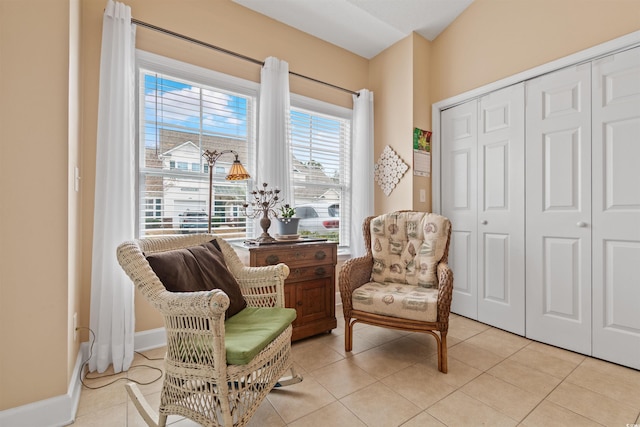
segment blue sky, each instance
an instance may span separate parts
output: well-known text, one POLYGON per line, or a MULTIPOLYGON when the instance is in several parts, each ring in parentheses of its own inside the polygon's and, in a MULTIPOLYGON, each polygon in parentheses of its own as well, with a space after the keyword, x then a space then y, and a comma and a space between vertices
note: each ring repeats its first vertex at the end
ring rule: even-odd
POLYGON ((175 80, 152 74, 144 74, 145 146, 155 146, 156 138, 156 116, 158 121, 157 127, 188 132, 208 134, 246 138, 247 134, 247 98, 205 88, 200 88, 175 80))

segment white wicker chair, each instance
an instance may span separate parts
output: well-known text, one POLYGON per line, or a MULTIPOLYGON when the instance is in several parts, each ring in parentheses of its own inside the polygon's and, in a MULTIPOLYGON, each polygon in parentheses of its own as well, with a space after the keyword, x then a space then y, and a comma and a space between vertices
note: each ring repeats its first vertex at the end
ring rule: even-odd
MULTIPOLYGON (((143 296, 164 316, 167 338, 166 369, 161 396, 159 415, 149 406, 134 383, 127 384, 127 391, 147 424, 151 426, 165 426, 168 415, 180 415, 206 426, 242 426, 248 422, 271 389, 277 385, 288 385, 303 380, 294 372, 290 352, 291 324, 246 365, 227 365, 225 343, 225 311, 229 305, 229 297, 220 290, 175 293, 167 291, 146 260, 145 255, 199 245, 217 237, 211 234, 197 234, 143 239, 125 242, 118 247, 117 255, 120 264, 143 296), (280 379, 290 369, 291 378, 280 379)), ((284 281, 290 271, 285 264, 266 267, 245 267, 229 244, 218 236, 217 240, 229 270, 238 282, 248 307, 284 307, 284 281)))

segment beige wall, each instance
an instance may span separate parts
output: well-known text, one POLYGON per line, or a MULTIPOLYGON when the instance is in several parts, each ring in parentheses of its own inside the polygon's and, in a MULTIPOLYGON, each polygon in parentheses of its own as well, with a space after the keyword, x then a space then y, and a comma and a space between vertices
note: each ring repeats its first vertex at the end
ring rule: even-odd
POLYGON ((636 0, 476 0, 432 44, 430 93, 432 102, 436 102, 535 67, 635 31, 640 30, 640 2, 636 0))
POLYGON ((69 0, 0 0, 0 284, 0 410, 66 393, 70 374, 69 368, 77 353, 69 323, 70 303, 76 287, 68 273, 77 262, 68 241, 77 235, 77 229, 69 229, 69 207, 78 203, 69 197, 69 127, 72 122, 77 130, 77 102, 70 108, 70 88, 69 82, 70 68, 70 5, 69 0))
POLYGON ((374 196, 375 200, 374 213, 379 214, 393 210, 405 209, 430 210, 431 204, 430 178, 413 176, 413 128, 431 129, 431 104, 428 84, 430 69, 430 42, 413 32, 412 34, 383 51, 370 61, 370 72, 369 87, 374 93, 374 160, 377 161, 384 148, 389 145, 405 163, 409 165, 409 169, 389 196, 385 195, 379 186, 375 183, 374 196), (419 189, 425 189, 426 202, 419 202, 419 189))
MULTIPOLYGON (((374 94, 374 161, 378 160, 385 147, 389 145, 406 164, 412 165, 413 87, 413 37, 409 36, 379 54, 370 61, 370 78, 369 85, 374 94)), ((387 197, 376 183, 374 187, 374 212, 377 214, 396 209, 411 209, 413 182, 410 169, 387 197)))
MULTIPOLYGON (((413 126, 425 130, 431 130, 431 97, 429 85, 429 78, 431 69, 433 66, 431 59, 431 43, 415 33, 412 36, 414 45, 413 50, 413 126)), ((431 177, 413 176, 413 201, 412 210, 431 212, 431 177), (424 190, 425 194, 425 202, 420 202, 420 190, 424 190)), ((413 168, 408 172, 413 174, 413 168)))
MULTIPOLYGON (((73 35, 77 24, 77 0, 0 0, 0 343, 0 410, 65 394, 79 346, 73 340, 72 315, 80 309, 79 325, 88 326, 89 312, 99 54, 103 11, 106 0, 80 0, 80 47, 73 35), (73 191, 73 163, 79 163, 82 177, 80 194, 73 191)), ((261 16, 225 0, 129 0, 134 17, 260 59, 273 55, 289 62, 291 70, 354 90, 367 87, 375 93, 375 159, 389 143, 407 163, 412 164, 411 139, 413 126, 431 128, 430 115, 426 105, 619 36, 640 29, 638 0, 478 0, 432 44, 411 35, 369 61, 261 16)), ((259 67, 146 30, 138 29, 138 47, 257 81, 259 67)), ((411 207, 416 188, 427 185, 411 177, 411 169, 388 199, 376 186, 376 212, 411 207)), ((291 77, 292 91, 350 107, 351 95, 291 77)), ((142 303, 136 302, 137 331, 161 326, 159 318, 142 303)), ((82 342, 89 338, 83 331, 82 342)))

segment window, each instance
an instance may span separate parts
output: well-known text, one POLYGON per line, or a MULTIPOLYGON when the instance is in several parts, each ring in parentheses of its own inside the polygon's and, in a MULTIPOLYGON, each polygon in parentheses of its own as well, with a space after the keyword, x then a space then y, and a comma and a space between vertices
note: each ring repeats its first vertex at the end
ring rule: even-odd
POLYGON ((145 200, 145 211, 144 213, 145 217, 160 217, 162 210, 162 199, 158 198, 149 198, 145 200))
MULTIPOLYGON (((206 150, 235 150, 243 164, 255 175, 255 158, 258 84, 253 83, 138 50, 138 164, 139 236, 203 232, 207 230, 209 168, 201 154, 206 150)), ((291 99, 292 171, 293 203, 301 220, 299 229, 302 235, 335 239, 343 246, 349 246, 350 169, 351 110, 292 94, 291 99)), ((241 208, 254 184, 250 181, 226 181, 225 177, 234 159, 230 153, 219 158, 213 169, 214 185, 211 223, 214 232, 228 238, 253 237, 253 221, 246 221, 241 208)))
POLYGON ((292 94, 291 105, 292 183, 297 217, 301 218, 299 224, 299 232, 310 237, 321 237, 339 241, 340 246, 349 246, 349 215, 340 213, 350 213, 350 170, 351 110, 292 94))
MULTIPOLYGON (((230 149, 238 152, 241 161, 251 170, 255 140, 257 85, 208 70, 138 51, 138 87, 139 135, 138 139, 139 231, 139 236, 201 232, 207 232, 209 168, 201 154, 207 149, 220 151, 230 149)), ((233 154, 225 154, 217 160, 214 170, 212 221, 213 231, 228 238, 245 238, 247 231, 247 223, 240 209, 251 183, 247 181, 226 181, 225 177, 234 159, 233 154)))

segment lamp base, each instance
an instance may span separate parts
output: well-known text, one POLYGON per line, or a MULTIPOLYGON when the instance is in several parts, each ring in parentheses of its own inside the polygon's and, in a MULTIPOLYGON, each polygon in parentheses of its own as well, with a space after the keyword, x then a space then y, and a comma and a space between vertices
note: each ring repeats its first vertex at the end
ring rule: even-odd
POLYGON ((264 216, 260 220, 260 226, 263 231, 259 237, 255 239, 256 242, 263 243, 276 241, 273 237, 269 235, 268 230, 271 224, 271 220, 268 217, 268 213, 269 212, 265 211, 264 216))
POLYGON ((263 232, 259 237, 255 239, 255 242, 262 243, 267 243, 276 241, 276 239, 271 236, 267 233, 263 232))

